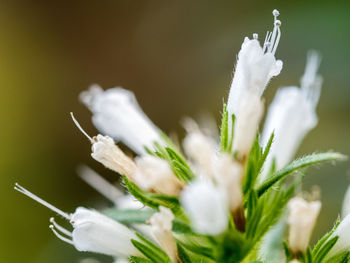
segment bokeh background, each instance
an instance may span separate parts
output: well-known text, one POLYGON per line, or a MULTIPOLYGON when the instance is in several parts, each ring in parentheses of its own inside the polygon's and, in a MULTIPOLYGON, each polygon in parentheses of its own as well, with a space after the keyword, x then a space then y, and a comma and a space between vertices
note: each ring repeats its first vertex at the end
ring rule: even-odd
MULTIPOLYGON (((300 149, 300 154, 331 149, 350 155, 350 124, 349 120, 350 106, 349 72, 350 64, 350 1, 208 1, 116 1, 39 1, 0 0, 0 119, 1 126, 0 175, 0 248, 1 262, 30 262, 41 263, 76 262, 91 255, 79 253, 72 247, 60 241, 49 231, 48 222, 51 212, 13 190, 14 183, 18 182, 69 213, 79 206, 109 206, 108 202, 81 181, 76 175, 76 166, 81 163, 87 163, 112 181, 118 181, 118 177, 104 169, 90 158, 90 145, 74 126, 68 112, 73 111, 85 129, 92 135, 97 133, 90 121, 90 113, 77 99, 79 93, 93 83, 100 83, 105 89, 120 85, 134 91, 146 113, 166 132, 182 132, 179 123, 180 118, 185 115, 195 116, 202 111, 211 112, 218 120, 223 101, 227 96, 235 58, 244 36, 259 33, 262 39, 267 29, 272 29, 272 9, 280 9, 282 24, 282 36, 276 56, 284 61, 284 68, 280 76, 271 82, 265 94, 267 102, 271 100, 277 88, 284 85, 297 85, 304 68, 306 51, 311 48, 319 50, 323 56, 321 71, 325 80, 319 107, 319 125, 308 135, 300 149)), ((323 206, 314 236, 314 240, 329 228, 338 216, 344 192, 349 184, 348 171, 350 165, 348 161, 335 166, 327 165, 311 170, 304 186, 307 191, 314 184, 321 185, 323 206)), ((111 262, 109 258, 101 257, 106 262, 111 262)))

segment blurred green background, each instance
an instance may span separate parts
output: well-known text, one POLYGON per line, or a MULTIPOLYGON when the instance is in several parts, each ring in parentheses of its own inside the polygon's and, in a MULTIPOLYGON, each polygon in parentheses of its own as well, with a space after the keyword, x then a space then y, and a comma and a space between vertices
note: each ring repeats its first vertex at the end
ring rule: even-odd
MULTIPOLYGON (((111 180, 118 180, 117 176, 108 172, 90 158, 90 145, 74 126, 68 114, 72 110, 91 136, 97 133, 90 121, 90 113, 77 99, 78 94, 92 83, 100 83, 105 89, 118 85, 134 91, 146 113, 165 131, 182 131, 178 122, 184 114, 194 116, 202 110, 212 112, 218 119, 223 100, 227 96, 235 58, 244 36, 257 32, 262 39, 267 29, 272 29, 272 10, 276 8, 280 10, 282 23, 282 37, 276 56, 284 61, 284 68, 280 76, 271 82, 265 94, 268 103, 279 86, 298 84, 304 68, 306 52, 311 48, 319 50, 323 56, 321 71, 325 80, 318 110, 320 124, 306 137, 299 154, 332 149, 350 155, 350 124, 349 120, 350 104, 349 74, 350 62, 350 1, 328 1, 144 1, 39 1, 1 1, 0 2, 0 110, 1 114, 0 189, 1 210, 0 223, 0 246, 1 262, 77 262, 87 256, 55 238, 48 228, 51 212, 14 191, 13 184, 19 182, 48 201, 71 213, 78 205, 93 206, 108 206, 108 202, 77 178, 75 171, 77 164, 86 163, 107 176, 111 180)), ((316 184, 321 185, 323 208, 313 238, 318 237, 330 227, 339 213, 344 192, 349 183, 347 174, 350 166, 348 162, 336 166, 326 165, 318 169, 312 169, 306 180, 305 190, 316 184)), ((107 258, 102 258, 107 262, 112 262, 107 258)))

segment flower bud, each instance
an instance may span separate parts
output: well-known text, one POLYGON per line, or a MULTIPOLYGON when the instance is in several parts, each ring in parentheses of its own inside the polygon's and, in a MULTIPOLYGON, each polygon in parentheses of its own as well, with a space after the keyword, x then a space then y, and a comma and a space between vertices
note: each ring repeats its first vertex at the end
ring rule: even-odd
POLYGON ((149 222, 151 225, 152 232, 156 240, 159 245, 167 254, 173 262, 177 262, 177 246, 172 233, 172 222, 174 218, 175 218, 170 209, 160 206, 159 208, 160 212, 153 214, 149 220, 149 222))
POLYGON ((96 160, 101 163, 106 167, 122 175, 126 175, 129 179, 133 180, 135 172, 137 168, 134 162, 129 157, 125 155, 123 151, 114 143, 113 139, 108 136, 97 135, 97 136, 93 138, 92 151, 91 156, 96 160))
POLYGON ((321 207, 321 202, 317 201, 307 202, 303 198, 299 197, 295 197, 290 200, 288 204, 289 214, 287 220, 289 227, 289 246, 291 250, 294 254, 303 253, 306 251, 318 215, 321 207))
POLYGON ((172 196, 178 196, 184 185, 184 183, 179 180, 173 172, 171 168, 165 160, 149 155, 136 158, 137 171, 135 177, 135 181, 138 186, 145 190, 157 192, 172 196))
POLYGON ((183 147, 186 154, 191 160, 193 160, 195 165, 202 169, 204 173, 208 176, 212 176, 213 171, 212 170, 212 160, 215 154, 216 150, 216 144, 213 139, 209 137, 204 135, 201 131, 197 130, 198 131, 189 132, 183 141, 183 147))
POLYGON ((200 234, 213 235, 218 235, 227 229, 228 225, 228 208, 224 193, 210 181, 202 180, 197 180, 185 187, 180 197, 180 200, 183 207, 191 222, 193 229, 200 234))
POLYGON ((213 169, 214 171, 215 178, 219 185, 223 190, 226 196, 230 211, 234 212, 243 205, 242 182, 242 175, 243 171, 242 166, 238 163, 233 161, 232 156, 227 154, 219 154, 215 160, 213 169))

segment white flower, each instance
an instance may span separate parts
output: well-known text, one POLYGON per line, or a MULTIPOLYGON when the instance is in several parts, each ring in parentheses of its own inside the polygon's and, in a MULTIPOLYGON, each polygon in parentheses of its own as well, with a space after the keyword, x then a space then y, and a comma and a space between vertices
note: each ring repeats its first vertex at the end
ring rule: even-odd
POLYGON ((129 179, 133 180, 136 169, 137 169, 135 163, 127 156, 124 153, 114 142, 113 139, 108 136, 103 136, 99 134, 92 139, 92 151, 91 156, 96 160, 101 163, 106 167, 122 175, 126 175, 129 179))
POLYGON ((135 183, 140 187, 145 190, 151 191, 151 190, 168 195, 173 196, 178 196, 184 185, 184 183, 179 180, 173 172, 169 164, 164 160, 154 156, 146 155, 135 159, 138 169, 135 176, 135 183))
POLYGON ((337 254, 350 249, 350 214, 348 214, 340 223, 330 238, 337 236, 339 237, 337 241, 333 247, 326 256, 325 261, 331 257, 336 255, 337 254))
POLYGON ((301 88, 295 87, 286 87, 279 90, 269 108, 262 136, 262 144, 266 145, 272 132, 274 132, 274 141, 271 147, 269 155, 264 168, 268 170, 273 158, 276 158, 276 163, 277 169, 282 168, 292 160, 300 143, 304 137, 317 123, 317 116, 315 110, 320 94, 321 82, 321 78, 316 74, 319 63, 319 58, 316 52, 311 52, 308 56, 305 73, 302 79, 302 84, 301 88))
POLYGON ((85 208, 79 207, 71 217, 71 223, 74 229, 72 233, 72 242, 78 251, 86 251, 100 253, 113 256, 120 256, 127 257, 131 255, 140 255, 137 249, 131 244, 131 239, 137 239, 136 235, 130 229, 114 220, 107 217, 95 211, 85 208))
POLYGON ((125 194, 115 186, 98 174, 93 170, 87 166, 81 165, 78 169, 78 174, 83 181, 84 181, 112 202, 114 203, 117 208, 124 209, 138 209, 145 208, 143 204, 130 194, 125 194))
POLYGON ((149 220, 150 224, 151 224, 152 232, 159 245, 167 254, 173 262, 177 262, 177 246, 172 233, 172 222, 175 217, 169 208, 164 207, 160 206, 159 208, 160 212, 153 214, 149 220))
POLYGON ((197 180, 185 187, 180 197, 180 201, 188 216, 195 231, 201 234, 213 235, 217 235, 225 231, 228 225, 228 207, 224 195, 220 189, 213 185, 212 181, 197 180))
POLYGON ((92 85, 89 90, 81 93, 80 98, 83 103, 92 111, 93 115, 92 120, 97 129, 102 133, 110 136, 117 141, 121 141, 138 154, 145 154, 145 146, 153 149, 153 142, 162 142, 159 130, 144 113, 138 104, 134 94, 130 91, 120 88, 113 88, 105 91, 97 85, 92 85))
POLYGON ((218 184, 223 190, 226 196, 226 199, 228 203, 230 211, 234 212, 235 211, 242 206, 243 199, 242 188, 241 190, 242 184, 242 180, 243 170, 240 164, 233 161, 232 156, 228 154, 219 154, 214 162, 214 169, 213 167, 215 178, 218 184))
POLYGON ((289 201, 288 206, 289 214, 287 220, 289 227, 289 246, 292 251, 296 254, 300 252, 304 253, 306 250, 318 215, 321 208, 321 202, 317 201, 307 202, 303 198, 299 197, 294 197, 289 201))
POLYGON ((187 134, 183 141, 183 147, 186 154, 198 167, 196 168, 201 168, 208 177, 212 176, 212 160, 216 152, 217 145, 214 140, 210 137, 203 134, 200 130, 195 130, 197 131, 192 131, 187 134))
POLYGON ((350 185, 347 189, 347 190, 345 194, 342 206, 342 218, 345 218, 349 213, 350 215, 350 185))
POLYGON ((258 127, 263 114, 264 109, 264 105, 260 97, 256 95, 252 94, 244 97, 239 109, 238 114, 235 121, 234 130, 233 151, 237 153, 238 160, 244 161, 248 155, 256 137, 258 127))
POLYGON ((85 251, 105 254, 116 257, 128 257, 131 255, 141 256, 140 252, 131 244, 131 239, 137 239, 135 233, 127 227, 108 217, 94 210, 78 207, 72 215, 64 212, 35 195, 16 183, 15 189, 50 209, 69 221, 73 227, 73 231, 72 232, 66 229, 55 222, 54 218, 49 219, 51 223, 50 227, 54 234, 63 241, 73 245, 78 251, 85 251))
POLYGON ((227 110, 230 115, 235 114, 238 118, 240 106, 247 92, 251 92, 260 96, 261 96, 271 78, 278 75, 282 68, 282 61, 275 59, 275 54, 280 38, 280 28, 281 22, 276 19, 279 14, 277 10, 273 10, 274 18, 274 27, 273 32, 267 34, 263 47, 261 47, 256 33, 253 35, 253 39, 245 38, 238 56, 238 58, 231 86, 227 104, 227 110))

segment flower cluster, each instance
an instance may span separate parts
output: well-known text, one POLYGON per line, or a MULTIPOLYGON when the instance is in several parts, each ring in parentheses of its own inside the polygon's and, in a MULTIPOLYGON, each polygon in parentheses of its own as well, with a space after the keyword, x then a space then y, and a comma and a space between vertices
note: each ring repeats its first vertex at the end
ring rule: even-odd
POLYGON ((198 262, 208 263, 223 262, 348 262, 350 258, 350 189, 344 201, 343 219, 311 249, 309 242, 321 207, 320 201, 297 191, 305 174, 305 167, 323 162, 345 159, 341 154, 331 152, 308 155, 292 161, 297 149, 303 138, 317 123, 316 108, 320 94, 322 79, 317 73, 320 62, 319 55, 313 51, 308 54, 305 71, 299 87, 286 87, 279 89, 267 112, 266 120, 260 137, 259 128, 265 109, 262 95, 271 78, 280 74, 283 63, 275 57, 281 34, 281 21, 277 19, 280 12, 273 10, 274 26, 272 31, 267 33, 263 46, 259 42, 257 33, 250 39, 246 37, 239 52, 228 99, 223 108, 220 141, 208 135, 205 129, 189 118, 183 123, 187 133, 181 146, 172 142, 143 112, 132 92, 118 87, 105 90, 95 84, 81 94, 80 99, 92 113, 92 121, 101 134, 91 138, 82 128, 72 114, 73 121, 92 145, 91 157, 104 166, 122 176, 125 191, 120 190, 88 167, 83 166, 78 169, 79 177, 113 202, 113 208, 101 211, 78 207, 72 214, 61 211, 16 183, 15 189, 44 205, 70 223, 71 231, 58 224, 54 218, 50 218, 50 228, 59 239, 72 245, 78 250, 110 255, 118 262, 150 263, 179 262, 183 263, 198 262), (119 141, 135 153, 134 157, 127 155, 118 145, 119 141), (286 227, 289 231, 284 241, 286 227))

